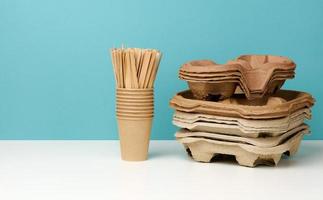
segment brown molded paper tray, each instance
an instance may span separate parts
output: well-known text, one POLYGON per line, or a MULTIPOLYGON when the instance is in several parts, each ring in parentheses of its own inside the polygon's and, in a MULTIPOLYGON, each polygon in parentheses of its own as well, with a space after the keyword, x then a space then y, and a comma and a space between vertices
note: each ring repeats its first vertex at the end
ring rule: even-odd
POLYGON ((260 147, 268 148, 269 147, 274 147, 281 144, 282 143, 287 139, 291 137, 297 133, 301 132, 305 134, 309 133, 309 129, 308 125, 304 124, 301 125, 290 130, 286 132, 281 135, 273 137, 268 137, 252 138, 236 136, 229 135, 225 135, 220 133, 198 132, 193 132, 186 129, 181 129, 175 134, 176 138, 184 138, 189 137, 198 138, 202 138, 214 140, 223 141, 242 143, 248 144, 260 147))
POLYGON ((314 103, 314 99, 310 94, 303 92, 288 90, 280 90, 270 97, 269 97, 267 102, 265 102, 265 105, 259 106, 252 106, 253 101, 250 101, 245 98, 244 95, 238 94, 234 94, 231 98, 220 101, 208 101, 198 100, 193 97, 192 92, 188 90, 179 93, 171 99, 170 106, 176 110, 187 112, 215 115, 231 117, 239 117, 249 119, 270 119, 287 117, 296 111, 304 108, 308 108, 312 107, 314 103))
POLYGON ((207 99, 209 95, 220 95, 221 99, 227 98, 230 93, 222 91, 223 90, 214 83, 221 83, 219 82, 235 83, 241 87, 248 99, 261 98, 266 95, 273 93, 282 86, 286 79, 290 79, 294 78, 295 63, 287 58, 286 57, 266 55, 248 55, 244 56, 240 56, 235 60, 223 65, 217 64, 213 61, 205 60, 192 61, 183 65, 180 70, 179 77, 184 80, 188 81, 190 88, 198 99, 207 99), (197 85, 202 83, 204 87, 204 91, 195 89, 195 87, 203 88, 197 85))
POLYGON ((222 155, 233 155, 239 164, 245 166, 254 167, 260 164, 271 165, 277 165, 281 158, 283 154, 290 155, 294 155, 297 151, 299 147, 301 141, 305 133, 302 131, 297 133, 283 143, 277 146, 273 147, 265 148, 247 144, 232 142, 214 140, 202 138, 196 138, 192 137, 180 138, 176 139, 181 143, 182 143, 190 156, 195 160, 201 162, 211 162, 222 155))
MULTIPOLYGON (((214 62, 210 60, 197 60, 189 62, 183 65, 180 70, 182 71, 196 73, 218 73, 230 71, 239 71, 240 73, 247 74, 259 72, 273 72, 277 70, 279 71, 290 70, 294 70, 296 66, 294 62, 287 57, 267 55, 242 55, 244 56, 239 56, 236 60, 230 61, 226 64, 221 65, 214 62), (257 62, 252 61, 260 58, 264 60, 257 62)), ((269 76, 271 75, 266 75, 269 76)))
POLYGON ((233 135, 245 137, 250 137, 254 138, 259 137, 269 137, 278 136, 302 124, 305 119, 311 119, 311 114, 310 109, 306 108, 297 111, 288 116, 284 118, 268 119, 264 120, 260 120, 237 118, 219 116, 203 114, 193 113, 188 113, 176 111, 173 118, 173 124, 181 128, 185 128, 194 131, 198 131, 214 133, 219 133, 229 135, 233 135))

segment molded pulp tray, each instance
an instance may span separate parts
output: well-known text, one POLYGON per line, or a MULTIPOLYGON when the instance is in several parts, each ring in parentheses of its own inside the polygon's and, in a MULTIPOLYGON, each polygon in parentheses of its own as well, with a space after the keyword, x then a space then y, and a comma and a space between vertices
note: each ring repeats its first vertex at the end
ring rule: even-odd
POLYGON ((263 82, 259 84, 255 84, 256 82, 251 86, 248 86, 246 82, 242 78, 226 76, 214 78, 215 77, 204 77, 202 81, 198 79, 192 77, 186 76, 181 75, 180 77, 188 82, 189 87, 193 92, 196 97, 200 99, 207 99, 211 96, 220 95, 221 100, 222 99, 230 97, 234 92, 236 87, 239 86, 242 90, 248 99, 261 98, 265 96, 273 93, 281 88, 287 78, 292 79, 294 76, 294 74, 290 75, 284 74, 286 75, 281 75, 275 74, 272 78, 267 81, 269 82, 263 82), (223 88, 224 84, 226 87, 230 86, 230 94, 224 94, 227 92, 227 88, 223 88))
POLYGON ((314 99, 310 94, 303 92, 287 90, 281 90, 277 92, 269 98, 267 102, 262 106, 251 106, 252 102, 245 99, 244 95, 239 94, 235 94, 230 98, 225 100, 214 102, 216 101, 208 101, 198 100, 193 97, 192 93, 188 90, 179 93, 171 99, 170 106, 176 110, 187 112, 206 114, 221 116, 234 117, 239 117, 249 119, 270 119, 287 117, 296 111, 305 108, 310 108, 314 103, 314 99))
POLYGON ((311 118, 311 111, 307 108, 299 110, 284 118, 268 119, 263 120, 261 119, 253 120, 255 119, 245 119, 241 118, 227 117, 212 115, 193 113, 188 113, 176 111, 173 118, 173 124, 181 128, 185 128, 193 131, 197 131, 213 133, 219 133, 229 135, 233 135, 246 137, 250 137, 254 138, 259 137, 271 136, 271 137, 280 135, 303 124, 304 120, 311 118))
MULTIPOLYGON (((262 72, 272 72, 276 70, 280 71, 287 70, 294 70, 296 66, 294 62, 286 57, 279 56, 265 55, 244 55, 237 58, 236 60, 230 61, 226 64, 222 65, 219 65, 214 62, 210 60, 200 60, 192 61, 187 63, 182 66, 181 71, 196 73, 217 73, 231 71, 238 71, 242 74, 246 74, 262 72), (254 62, 255 60, 259 60, 259 62, 254 62)), ((266 76, 270 77, 270 74, 266 75, 266 76)))
MULTIPOLYGON (((200 60, 188 62, 181 67, 179 75, 181 79, 188 81, 190 87, 198 99, 206 99, 208 94, 215 95, 211 93, 218 93, 223 94, 215 84, 216 83, 235 83, 241 87, 248 99, 260 98, 268 94, 274 93, 277 90, 282 86, 286 79, 290 79, 294 77, 295 63, 291 60, 285 57, 268 55, 247 55, 238 57, 235 61, 230 61, 226 64, 221 65, 209 60, 200 60), (196 84, 200 83, 206 84, 207 89, 204 94, 200 90, 198 94, 198 91, 194 89, 193 83, 196 84), (211 86, 213 83, 214 87, 211 86)), ((227 98, 228 93, 226 93, 223 98, 227 98)))
POLYGON ((283 154, 290 155, 294 155, 297 151, 299 147, 301 141, 306 131, 303 130, 297 133, 283 143, 277 146, 273 147, 265 148, 252 145, 234 142, 222 141, 200 138, 191 137, 179 138, 177 140, 184 145, 185 148, 188 153, 194 160, 202 162, 210 162, 221 156, 226 155, 233 155, 239 164, 245 166, 254 167, 260 164, 271 165, 277 165, 283 154))
POLYGON ((301 125, 290 130, 286 132, 281 135, 273 137, 268 137, 252 138, 236 136, 229 135, 225 135, 220 133, 198 132, 193 132, 186 129, 181 129, 175 134, 176 138, 184 138, 189 137, 198 138, 202 138, 221 141, 233 142, 249 144, 255 146, 267 148, 270 147, 274 147, 281 144, 282 143, 297 133, 302 132, 305 134, 309 133, 309 129, 308 125, 304 124, 301 125))

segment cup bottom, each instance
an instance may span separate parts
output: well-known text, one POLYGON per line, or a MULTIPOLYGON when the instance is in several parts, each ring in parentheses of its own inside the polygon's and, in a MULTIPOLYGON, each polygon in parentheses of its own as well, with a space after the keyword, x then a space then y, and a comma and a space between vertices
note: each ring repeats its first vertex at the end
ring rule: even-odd
POLYGON ((148 155, 149 142, 152 123, 152 118, 148 119, 137 120, 125 119, 118 119, 118 123, 120 143, 121 154, 121 158, 126 161, 143 161, 147 159, 148 155))

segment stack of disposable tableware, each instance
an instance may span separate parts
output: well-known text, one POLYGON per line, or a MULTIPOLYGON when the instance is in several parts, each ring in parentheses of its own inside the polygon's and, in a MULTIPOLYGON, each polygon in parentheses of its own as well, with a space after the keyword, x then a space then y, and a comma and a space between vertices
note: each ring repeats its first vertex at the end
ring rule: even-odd
POLYGON ((153 86, 159 64, 161 58, 161 54, 159 51, 152 49, 124 48, 120 48, 118 49, 111 49, 111 55, 115 74, 116 84, 116 112, 118 123, 121 148, 121 156, 123 160, 136 161, 146 160, 148 151, 149 141, 154 109, 154 93, 153 86))
POLYGON ((294 74, 295 64, 287 58, 271 56, 243 56, 224 65, 218 65, 210 61, 194 61, 184 65, 180 70, 180 78, 187 80, 191 90, 180 92, 170 101, 170 105, 175 109, 173 123, 181 128, 176 134, 177 140, 183 144, 190 156, 195 160, 203 162, 210 162, 223 155, 233 155, 240 165, 253 167, 259 164, 277 165, 283 154, 292 155, 296 153, 303 135, 309 132, 309 128, 303 121, 312 117, 310 109, 315 101, 309 93, 279 89, 287 78, 293 78, 294 74))

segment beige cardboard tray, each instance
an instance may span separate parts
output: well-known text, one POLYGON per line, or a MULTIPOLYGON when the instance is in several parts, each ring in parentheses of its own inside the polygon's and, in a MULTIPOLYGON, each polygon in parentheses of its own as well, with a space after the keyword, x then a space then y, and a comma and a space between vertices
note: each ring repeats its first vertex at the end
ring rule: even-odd
POLYGON ((197 138, 189 137, 177 139, 180 143, 182 143, 190 156, 195 160, 201 162, 212 162, 218 157, 222 155, 233 155, 239 164, 243 166, 254 167, 260 164, 271 165, 277 165, 281 158, 283 154, 290 155, 294 155, 297 151, 299 147, 301 141, 305 133, 301 131, 293 136, 283 143, 277 146, 267 148, 259 147, 252 145, 233 142, 221 141, 213 140, 202 138, 197 138))
POLYGON ((302 132, 305 134, 309 133, 309 127, 305 123, 286 132, 281 135, 272 137, 268 137, 252 138, 237 136, 229 135, 225 135, 220 133, 198 132, 193 132, 186 129, 181 129, 175 134, 176 138, 184 138, 189 137, 200 138, 204 138, 214 140, 233 142, 243 143, 253 145, 255 146, 268 148, 269 147, 274 147, 284 142, 284 141, 297 133, 302 132))
POLYGON ((173 124, 181 128, 185 128, 194 131, 198 131, 214 133, 220 133, 229 135, 233 135, 245 137, 253 137, 251 138, 260 137, 277 136, 282 134, 302 124, 305 119, 311 119, 311 114, 310 109, 306 108, 297 111, 286 117, 282 118, 261 120, 246 119, 240 118, 227 117, 211 115, 194 113, 188 113, 177 111, 174 114, 173 120, 173 124))
POLYGON ((309 108, 313 106, 314 102, 313 97, 309 94, 304 92, 288 90, 280 90, 270 97, 265 105, 261 106, 252 106, 252 101, 247 100, 243 95, 238 94, 234 94, 231 98, 221 101, 216 102, 214 101, 208 101, 198 100, 193 97, 192 93, 188 90, 179 93, 172 98, 170 102, 170 106, 176 110, 185 112, 207 114, 231 117, 239 117, 249 119, 270 119, 286 117, 298 110, 305 108, 309 108))

